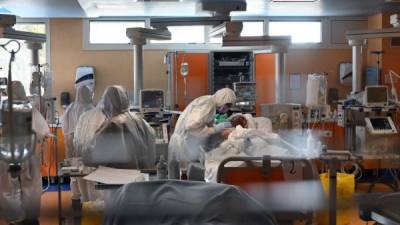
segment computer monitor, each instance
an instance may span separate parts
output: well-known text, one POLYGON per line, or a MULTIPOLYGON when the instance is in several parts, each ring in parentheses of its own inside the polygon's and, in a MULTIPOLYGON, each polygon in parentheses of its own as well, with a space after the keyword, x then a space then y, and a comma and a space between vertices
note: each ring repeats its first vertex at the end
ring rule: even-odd
POLYGON ((364 96, 364 105, 367 107, 383 107, 388 105, 388 90, 387 86, 379 85, 375 85, 373 86, 367 86, 365 87, 364 96))
POLYGON ((164 107, 164 91, 159 89, 145 89, 140 91, 140 111, 143 112, 160 112, 164 107))
POLYGON ((365 120, 368 131, 372 134, 397 134, 397 130, 392 119, 389 117, 366 117, 365 120))

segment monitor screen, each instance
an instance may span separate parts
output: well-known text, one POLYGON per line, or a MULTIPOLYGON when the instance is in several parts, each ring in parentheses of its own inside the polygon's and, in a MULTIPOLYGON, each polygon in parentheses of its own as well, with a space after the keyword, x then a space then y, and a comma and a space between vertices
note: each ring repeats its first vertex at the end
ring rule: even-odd
POLYGON ((389 118, 370 118, 371 123, 372 127, 376 130, 392 130, 391 124, 390 123, 388 119, 389 118))
POLYGON ((153 108, 163 108, 164 106, 164 98, 163 91, 159 90, 150 91, 142 91, 141 94, 142 108, 148 108, 146 109, 153 108))
POLYGON ((385 103, 388 101, 387 97, 387 87, 385 86, 382 86, 378 87, 368 87, 367 90, 367 102, 370 103, 385 103))

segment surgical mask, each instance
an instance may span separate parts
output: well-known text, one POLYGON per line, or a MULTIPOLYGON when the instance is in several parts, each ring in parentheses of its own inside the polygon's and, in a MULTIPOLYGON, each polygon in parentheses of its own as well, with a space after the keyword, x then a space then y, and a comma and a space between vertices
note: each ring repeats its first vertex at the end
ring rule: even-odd
POLYGON ((217 109, 218 113, 223 114, 227 113, 229 111, 229 107, 226 105, 224 105, 222 106, 217 109))

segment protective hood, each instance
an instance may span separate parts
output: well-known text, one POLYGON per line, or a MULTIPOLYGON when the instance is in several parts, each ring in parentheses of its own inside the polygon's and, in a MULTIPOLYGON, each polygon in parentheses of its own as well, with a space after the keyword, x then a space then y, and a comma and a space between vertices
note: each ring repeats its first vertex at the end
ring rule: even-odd
POLYGON ((129 105, 129 101, 128 96, 125 89, 121 86, 119 86, 113 85, 115 86, 111 86, 107 87, 99 103, 101 108, 103 112, 106 116, 107 118, 111 118, 128 111, 129 105))
POLYGON ((93 108, 92 101, 92 96, 91 92, 87 87, 83 86, 77 89, 76 97, 75 98, 75 102, 69 105, 65 112, 63 119, 63 123, 62 128, 65 135, 69 134, 74 133, 79 117, 85 112, 93 108))
POLYGON ((82 86, 77 89, 77 93, 75 97, 75 102, 80 103, 78 104, 83 104, 87 105, 92 103, 92 93, 88 87, 86 86, 82 86))
POLYGON ((26 93, 23 84, 19 81, 12 81, 11 85, 13 90, 12 92, 13 94, 13 100, 18 101, 27 101, 28 99, 26 95, 26 93))
POLYGON ((234 104, 236 101, 236 96, 234 91, 228 88, 224 88, 219 90, 212 96, 213 100, 217 107, 220 107, 226 104, 234 104))

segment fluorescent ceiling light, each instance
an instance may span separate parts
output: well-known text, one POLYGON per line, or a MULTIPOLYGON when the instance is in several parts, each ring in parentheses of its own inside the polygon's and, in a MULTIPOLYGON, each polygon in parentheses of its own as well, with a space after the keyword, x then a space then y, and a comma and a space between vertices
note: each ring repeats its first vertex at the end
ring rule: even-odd
POLYGON ((104 1, 100 2, 100 1, 95 3, 95 7, 98 9, 125 9, 138 7, 138 5, 136 4, 143 3, 174 3, 183 1, 181 0, 152 0, 148 1, 140 0, 126 0, 124 1, 119 1, 115 2, 111 1, 104 1))
POLYGON ((302 2, 316 2, 320 0, 270 0, 273 2, 293 2, 297 3, 302 2))
POLYGON ((118 3, 120 4, 112 3, 97 3, 96 6, 97 9, 125 9, 130 7, 134 7, 132 5, 128 4, 124 4, 118 3))

